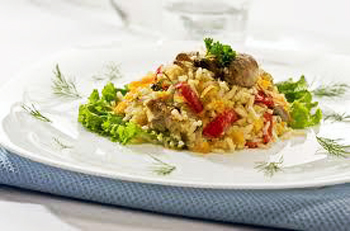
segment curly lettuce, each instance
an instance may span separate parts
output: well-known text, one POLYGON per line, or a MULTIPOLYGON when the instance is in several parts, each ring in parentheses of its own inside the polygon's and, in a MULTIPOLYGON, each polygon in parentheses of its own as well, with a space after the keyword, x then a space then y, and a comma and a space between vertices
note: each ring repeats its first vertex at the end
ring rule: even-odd
POLYGON ((290 114, 292 118, 289 124, 292 128, 301 129, 319 124, 322 118, 322 113, 321 109, 317 107, 319 102, 312 102, 312 93, 308 89, 308 84, 304 76, 301 76, 298 81, 293 81, 293 79, 289 79, 289 80, 277 83, 276 85, 280 93, 284 94, 288 102, 291 103, 290 114))
POLYGON ((84 127, 92 132, 96 133, 103 136, 108 137, 115 142, 120 142, 121 144, 138 143, 146 141, 149 141, 153 139, 150 134, 139 127, 138 125, 131 122, 127 122, 123 121, 123 116, 114 114, 113 109, 113 105, 117 104, 117 98, 116 96, 117 92, 121 92, 124 95, 129 90, 125 89, 114 88, 116 87, 110 82, 102 89, 101 96, 97 89, 94 89, 90 95, 86 104, 80 105, 79 109, 79 113, 78 120, 84 127))

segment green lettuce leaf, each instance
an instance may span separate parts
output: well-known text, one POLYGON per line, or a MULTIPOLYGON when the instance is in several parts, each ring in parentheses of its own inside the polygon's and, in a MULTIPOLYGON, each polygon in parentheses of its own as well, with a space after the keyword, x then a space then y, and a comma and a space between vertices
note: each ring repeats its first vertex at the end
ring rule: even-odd
POLYGON ((120 90, 122 94, 126 94, 128 89, 116 89, 112 83, 108 83, 103 89, 101 98, 97 89, 94 89, 88 98, 88 103, 80 105, 79 110, 78 121, 87 129, 93 132, 103 136, 108 137, 115 142, 119 142, 123 144, 134 143, 138 143, 146 140, 151 141, 155 139, 151 134, 146 131, 140 128, 137 124, 123 121, 123 116, 114 114, 112 104, 116 102, 116 93, 120 90))
POLYGON ((102 99, 103 99, 108 102, 110 102, 116 99, 116 97, 117 89, 115 88, 113 83, 110 82, 106 85, 105 86, 102 91, 102 99))
POLYGON ((302 77, 297 81, 293 81, 292 77, 289 80, 277 83, 276 85, 279 91, 280 92, 284 94, 288 102, 293 103, 294 101, 305 97, 307 100, 310 96, 312 98, 311 94, 308 90, 308 85, 306 80, 304 76, 300 76, 302 77))
POLYGON ((284 94, 288 102, 291 103, 290 114, 292 118, 289 124, 292 128, 301 129, 319 124, 322 118, 322 112, 320 108, 315 108, 318 106, 318 102, 312 102, 312 95, 308 88, 308 84, 304 76, 300 76, 302 77, 297 81, 293 81, 293 79, 289 79, 289 80, 277 83, 276 85, 280 93, 284 94))

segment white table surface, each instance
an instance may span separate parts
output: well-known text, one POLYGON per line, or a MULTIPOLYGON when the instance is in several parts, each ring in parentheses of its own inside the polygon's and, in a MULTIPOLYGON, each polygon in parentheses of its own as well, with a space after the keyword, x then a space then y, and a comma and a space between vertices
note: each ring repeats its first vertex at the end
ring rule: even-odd
MULTIPOLYGON (((42 5, 40 0, 0 0, 0 86, 13 77, 18 72, 27 66, 57 52, 77 45, 92 43, 110 38, 117 39, 132 39, 132 36, 122 32, 119 27, 120 22, 112 11, 108 9, 107 4, 102 3, 99 12, 106 12, 102 14, 90 14, 75 11, 67 12, 58 7, 55 11, 55 3, 51 3, 53 7, 46 8, 42 5)), ((0 218, 1 230, 12 231, 56 231, 74 231, 78 230, 95 231, 121 230, 125 231, 168 230, 230 230, 234 231, 253 230, 266 230, 261 228, 210 222, 137 211, 128 209, 78 201, 50 195, 27 191, 0 185, 0 218)), ((314 0, 307 1, 297 0, 280 1, 276 0, 256 0, 253 4, 251 12, 250 30, 270 32, 271 31, 285 31, 287 34, 299 29, 307 34, 308 42, 317 41, 317 49, 323 49, 328 52, 350 53, 350 30, 347 24, 350 20, 349 12, 350 4, 347 0, 320 1, 314 0)), ((84 0, 90 3, 94 1, 84 0)))

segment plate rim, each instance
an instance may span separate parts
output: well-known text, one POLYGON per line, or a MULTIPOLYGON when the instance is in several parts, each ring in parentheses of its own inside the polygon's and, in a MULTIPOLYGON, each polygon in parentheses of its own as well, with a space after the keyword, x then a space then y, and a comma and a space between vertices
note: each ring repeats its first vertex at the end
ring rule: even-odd
MULTIPOLYGON (((93 169, 75 165, 69 162, 54 160, 43 156, 39 157, 31 152, 22 148, 17 146, 7 139, 2 125, 0 131, 0 149, 2 148, 6 151, 38 163, 65 170, 71 171, 77 173, 90 175, 96 177, 102 177, 135 183, 141 183, 158 185, 175 187, 190 188, 215 189, 233 189, 266 190, 311 188, 328 186, 346 183, 350 182, 350 174, 336 179, 330 180, 331 179, 312 181, 314 182, 306 181, 273 183, 265 182, 259 184, 253 183, 237 183, 233 184, 220 182, 218 183, 205 183, 193 181, 184 181, 176 179, 142 177, 138 175, 122 174, 119 172, 109 170, 107 171, 94 171, 93 169)), ((101 49, 100 44, 95 45, 97 46, 79 46, 64 50, 39 61, 35 62, 31 65, 14 75, 15 77, 8 81, 0 87, 0 90, 4 89, 8 89, 15 84, 18 85, 18 81, 24 78, 26 73, 34 71, 39 68, 52 62, 57 59, 81 50, 90 49, 101 49)), ((142 43, 142 45, 149 44, 157 45, 156 43, 148 41, 142 43)), ((119 45, 109 44, 108 45, 117 48, 122 47, 119 45)), ((4 113, 7 116, 9 108, 5 108, 4 113)), ((343 56, 350 57, 350 55, 340 55, 343 56)), ((1 92, 0 96, 4 96, 1 92)), ((3 119, 1 115, 1 123, 3 119)))

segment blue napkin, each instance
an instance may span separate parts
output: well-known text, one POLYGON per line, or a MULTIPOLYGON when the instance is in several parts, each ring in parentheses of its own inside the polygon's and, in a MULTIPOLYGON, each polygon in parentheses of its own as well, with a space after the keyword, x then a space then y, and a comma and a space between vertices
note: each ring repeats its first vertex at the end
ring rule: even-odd
POLYGON ((319 231, 333 231, 350 230, 350 184, 346 184, 329 187, 308 189, 280 190, 227 190, 184 188, 129 182, 99 177, 68 171, 38 163, 19 156, 0 148, 0 183, 27 189, 91 201, 169 214, 219 221, 298 230, 319 231))

